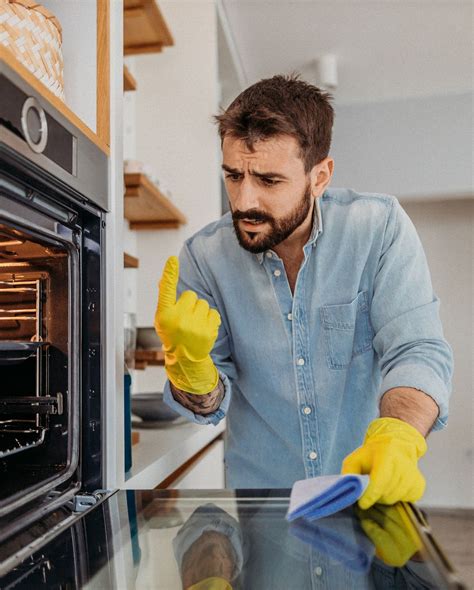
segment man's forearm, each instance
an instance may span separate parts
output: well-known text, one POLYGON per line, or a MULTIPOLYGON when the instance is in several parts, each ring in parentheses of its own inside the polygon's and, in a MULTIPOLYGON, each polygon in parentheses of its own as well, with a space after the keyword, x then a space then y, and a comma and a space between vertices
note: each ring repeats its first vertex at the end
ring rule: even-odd
POLYGON ((189 393, 176 388, 170 381, 171 391, 174 399, 184 407, 197 414, 204 415, 210 414, 217 410, 221 403, 224 396, 224 385, 220 378, 217 385, 211 393, 197 395, 189 393))
POLYGON ((383 396, 380 405, 380 417, 391 417, 400 419, 415 427, 425 438, 430 431, 439 413, 439 408, 435 401, 428 395, 421 391, 413 388, 405 387, 399 387, 388 390, 383 396))

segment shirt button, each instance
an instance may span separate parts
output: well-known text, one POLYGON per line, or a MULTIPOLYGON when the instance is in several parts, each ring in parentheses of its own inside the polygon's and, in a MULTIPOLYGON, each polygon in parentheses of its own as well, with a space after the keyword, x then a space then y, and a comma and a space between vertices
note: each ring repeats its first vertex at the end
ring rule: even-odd
POLYGON ((266 252, 266 257, 268 258, 272 258, 272 253, 270 252, 266 252))
POLYGON ((312 411, 310 407, 306 406, 308 407, 304 407, 303 412, 306 416, 307 415, 311 414, 312 411))
POLYGON ((297 361, 297 365, 299 366, 303 366, 305 363, 304 359, 303 358, 299 358, 297 361))
POLYGON ((319 566, 315 568, 314 572, 316 575, 317 576, 321 576, 323 572, 321 566, 320 568, 319 566))
POLYGON ((274 274, 275 277, 279 277, 281 275, 281 271, 277 269, 278 270, 275 270, 273 274, 274 274))
POLYGON ((311 460, 313 460, 317 459, 318 455, 315 451, 313 451, 308 454, 310 455, 308 455, 311 460))
POLYGON ((293 318, 292 313, 288 313, 287 315, 287 319, 291 321, 293 318))

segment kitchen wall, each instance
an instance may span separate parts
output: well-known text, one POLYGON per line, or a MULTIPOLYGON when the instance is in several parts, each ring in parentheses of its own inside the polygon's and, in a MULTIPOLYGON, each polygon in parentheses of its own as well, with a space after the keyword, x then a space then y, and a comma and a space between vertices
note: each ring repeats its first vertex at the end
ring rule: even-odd
POLYGON ((96 131, 96 61, 97 45, 96 41, 97 19, 96 1, 78 2, 65 2, 61 0, 42 0, 41 4, 55 15, 61 23, 62 31, 62 51, 64 62, 67 66, 64 70, 64 84, 65 102, 72 111, 94 131, 96 131), (87 43, 82 42, 87 35, 87 43), (81 52, 77 51, 77 47, 81 47, 81 52))
MULTIPOLYGON (((441 300, 441 314, 446 336, 453 348, 456 362, 449 426, 444 431, 430 435, 428 452, 421 464, 429 485, 423 502, 428 505, 466 507, 474 506, 472 474, 473 468, 472 360, 473 356, 472 311, 470 306, 473 299, 472 236, 474 202, 467 199, 472 192, 471 144, 472 118, 469 95, 452 95, 346 106, 337 104, 332 154, 336 163, 333 186, 349 186, 366 191, 377 191, 397 195, 418 229, 429 261, 434 287, 441 300), (414 197, 425 199, 420 203, 413 202, 414 197)), ((188 217, 190 223, 178 230, 132 232, 124 227, 125 250, 140 258, 140 269, 126 271, 125 307, 138 312, 138 325, 151 325, 156 303, 157 285, 166 257, 178 253, 184 239, 220 215, 219 147, 211 117, 218 110, 219 88, 217 80, 216 37, 218 33, 213 2, 163 2, 159 4, 177 43, 160 54, 126 59, 138 83, 138 90, 126 97, 124 157, 142 160, 153 167, 156 173, 173 192, 173 201, 188 217)), ((153 367, 133 374, 135 392, 160 390, 166 376, 163 368, 153 367)))
MULTIPOLYGON (((136 159, 136 139, 137 135, 136 124, 136 115, 137 91, 124 92, 123 115, 123 152, 124 160, 132 160, 136 159)), ((137 269, 129 268, 125 270, 125 278, 123 286, 124 293, 123 297, 124 305, 124 312, 129 313, 135 313, 137 309, 137 269)), ((124 252, 133 256, 138 257, 138 253, 137 232, 130 230, 128 220, 123 220, 123 246, 124 252)), ((129 70, 134 77, 137 75, 137 57, 128 56, 124 60, 129 70)))
POLYGON ((430 434, 428 443, 429 451, 421 463, 428 483, 423 503, 436 506, 474 507, 473 375, 471 362, 474 357, 472 316, 473 286, 473 213, 474 209, 472 171, 472 95, 463 94, 362 104, 336 105, 336 119, 331 154, 335 161, 335 171, 332 185, 352 187, 360 191, 383 192, 397 196, 418 230, 429 262, 434 288, 441 301, 441 316, 446 337, 454 350, 455 368, 449 424, 444 431, 430 434))
POLYGON ((420 203, 405 203, 404 208, 417 228, 427 256, 435 291, 441 300, 440 312, 446 338, 453 348, 455 367, 448 425, 443 431, 432 433, 428 439, 428 453, 421 461, 421 467, 427 479, 427 488, 422 504, 433 506, 474 507, 474 459, 473 364, 474 352, 473 315, 474 287, 473 258, 474 200, 452 200, 440 202, 420 203))
MULTIPOLYGON (((153 166, 154 171, 172 192, 172 202, 188 217, 188 224, 177 230, 136 231, 136 254, 140 260, 140 269, 126 272, 134 273, 138 287, 136 296, 137 322, 139 326, 152 326, 157 297, 157 284, 167 257, 178 254, 184 240, 208 223, 220 217, 219 148, 216 130, 212 122, 212 115, 217 113, 219 94, 217 68, 217 19, 214 0, 202 2, 172 2, 160 1, 160 8, 175 39, 175 45, 159 53, 136 57, 134 74, 138 87, 135 93, 135 158, 153 166)), ((150 367, 143 371, 133 371, 133 392, 158 391, 164 385, 165 371, 159 367, 150 367)), ((129 286, 128 302, 133 310, 133 279, 129 286)))
POLYGON ((333 137, 332 154, 335 160, 335 169, 333 181, 334 186, 350 186, 362 191, 380 191, 401 197, 410 196, 427 196, 431 198, 447 195, 454 196, 473 195, 472 141, 473 123, 472 94, 456 94, 348 105, 335 104, 336 112, 333 137))

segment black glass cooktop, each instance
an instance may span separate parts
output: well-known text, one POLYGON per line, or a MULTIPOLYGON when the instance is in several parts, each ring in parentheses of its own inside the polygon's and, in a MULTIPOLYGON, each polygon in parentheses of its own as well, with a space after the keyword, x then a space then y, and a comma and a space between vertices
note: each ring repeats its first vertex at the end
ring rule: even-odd
POLYGON ((54 538, 0 580, 0 588, 88 588, 93 589, 126 588, 153 590, 189 589, 276 590, 326 588, 330 589, 387 588, 466 588, 452 569, 448 559, 438 545, 422 512, 415 506, 401 503, 393 506, 377 505, 364 512, 355 506, 320 520, 287 522, 285 518, 289 499, 289 490, 144 490, 138 491, 120 491, 87 513, 77 522, 54 538))

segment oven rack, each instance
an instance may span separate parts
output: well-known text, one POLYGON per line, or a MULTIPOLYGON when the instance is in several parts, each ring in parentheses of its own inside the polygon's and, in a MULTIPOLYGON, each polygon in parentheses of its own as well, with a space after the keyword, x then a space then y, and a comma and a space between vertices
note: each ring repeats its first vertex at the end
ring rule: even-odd
POLYGON ((11 340, 9 341, 0 341, 0 365, 15 364, 26 360, 36 355, 39 350, 42 350, 50 344, 49 342, 37 341, 33 342, 17 341, 11 340))
MULTIPOLYGON (((4 415, 21 414, 30 414, 34 415, 43 414, 54 414, 61 415, 63 412, 63 398, 61 393, 57 393, 57 397, 47 396, 26 396, 0 397, 0 416, 4 415)), ((0 419, 0 426, 2 422, 0 419)))
POLYGON ((16 420, 4 421, 0 421, 0 459, 40 446, 44 442, 46 434, 47 428, 35 426, 33 421, 30 425, 27 421, 20 422, 16 420), (6 425, 10 428, 5 428, 6 425))

